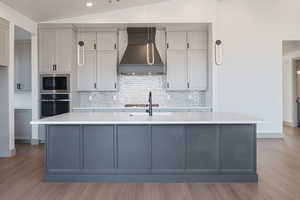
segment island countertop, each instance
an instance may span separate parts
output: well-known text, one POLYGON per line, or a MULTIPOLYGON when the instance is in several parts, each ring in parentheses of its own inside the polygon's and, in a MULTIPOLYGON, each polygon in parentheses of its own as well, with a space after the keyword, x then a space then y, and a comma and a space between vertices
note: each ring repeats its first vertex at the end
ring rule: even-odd
POLYGON ((74 124, 253 124, 262 123, 262 120, 257 119, 252 117, 235 113, 208 112, 154 112, 153 116, 149 116, 148 113, 116 112, 73 112, 46 118, 30 122, 34 125, 44 125, 59 124, 63 125, 74 124))

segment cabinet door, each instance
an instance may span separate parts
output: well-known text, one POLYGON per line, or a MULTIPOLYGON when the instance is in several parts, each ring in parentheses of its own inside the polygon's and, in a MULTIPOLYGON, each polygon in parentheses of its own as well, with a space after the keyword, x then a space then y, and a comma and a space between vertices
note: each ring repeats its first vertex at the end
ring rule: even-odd
POLYGON ((170 171, 184 170, 185 166, 186 159, 185 154, 186 153, 185 148, 186 148, 185 143, 185 130, 184 126, 167 126, 161 125, 163 126, 153 126, 152 129, 152 168, 155 172, 155 169, 159 170, 170 171))
POLYGON ((187 128, 187 146, 188 144, 187 153, 188 156, 187 161, 187 169, 190 169, 194 171, 212 171, 212 170, 216 171, 218 168, 219 154, 218 129, 217 125, 188 125, 187 128))
POLYGON ((186 50, 168 50, 167 55, 167 89, 170 90, 186 90, 187 88, 187 55, 186 50))
POLYGON ((73 33, 72 29, 59 29, 57 30, 56 31, 56 63, 55 63, 57 66, 55 71, 58 72, 63 73, 67 73, 72 71, 73 57, 74 50, 73 49, 73 33))
POLYGON ((31 45, 30 41, 20 41, 15 43, 15 75, 16 91, 30 91, 31 89, 31 45))
POLYGON ((150 169, 150 140, 151 142, 149 127, 147 126, 139 126, 137 125, 131 126, 118 126, 117 131, 118 137, 117 135, 118 140, 117 144, 118 154, 118 169, 129 172, 139 172, 146 171, 150 169))
POLYGON ((97 34, 97 50, 112 50, 117 49, 117 33, 115 32, 100 32, 98 33, 97 34))
POLYGON ((117 53, 116 49, 111 51, 98 51, 97 54, 97 89, 103 91, 111 91, 116 90, 117 86, 116 84, 117 80, 117 53))
POLYGON ((48 127, 47 140, 47 159, 46 166, 48 170, 62 170, 65 172, 70 171, 79 170, 81 166, 81 161, 80 138, 81 140, 80 133, 80 126, 58 126, 54 125, 48 127))
POLYGON ((53 65, 55 64, 56 56, 56 30, 54 29, 41 29, 39 32, 39 66, 40 72, 46 73, 50 73, 53 72, 53 65))
POLYGON ((80 32, 79 34, 78 32, 77 39, 77 46, 79 41, 83 41, 84 43, 84 45, 85 51, 94 50, 95 50, 96 44, 96 39, 97 35, 96 32, 80 32))
POLYGON ((15 110, 15 139, 30 140, 31 140, 31 127, 30 122, 32 118, 32 114, 31 110, 15 110))
POLYGON ((197 50, 201 49, 204 50, 208 49, 208 38, 207 40, 208 35, 207 32, 188 32, 187 34, 187 38, 189 46, 189 49, 197 50))
POLYGON ((207 81, 208 71, 207 73, 208 61, 207 50, 188 50, 188 73, 189 81, 188 79, 189 84, 188 85, 190 90, 206 90, 207 88, 207 81))
POLYGON ((77 84, 78 90, 83 91, 88 91, 95 90, 96 86, 96 60, 97 54, 96 56, 96 51, 85 51, 85 61, 84 65, 80 66, 77 67, 77 73, 78 77, 77 84))
POLYGON ((114 130, 113 126, 85 126, 84 129, 84 169, 100 170, 103 169, 113 169, 114 167, 114 130))
POLYGON ((254 172, 256 169, 256 142, 255 125, 222 125, 220 128, 220 144, 221 150, 220 148, 221 156, 221 169, 225 174, 226 172, 230 173, 233 171, 238 172, 236 171, 247 172, 245 171, 254 172))
POLYGON ((168 49, 173 50, 185 50, 187 47, 186 32, 167 32, 167 45, 168 49))

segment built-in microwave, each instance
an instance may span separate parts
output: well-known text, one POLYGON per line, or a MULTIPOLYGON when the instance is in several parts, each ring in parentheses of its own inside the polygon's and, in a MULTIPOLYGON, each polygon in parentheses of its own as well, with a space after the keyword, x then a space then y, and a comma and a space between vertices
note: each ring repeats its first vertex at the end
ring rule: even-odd
POLYGON ((70 75, 68 74, 44 74, 40 75, 40 93, 70 93, 70 75))

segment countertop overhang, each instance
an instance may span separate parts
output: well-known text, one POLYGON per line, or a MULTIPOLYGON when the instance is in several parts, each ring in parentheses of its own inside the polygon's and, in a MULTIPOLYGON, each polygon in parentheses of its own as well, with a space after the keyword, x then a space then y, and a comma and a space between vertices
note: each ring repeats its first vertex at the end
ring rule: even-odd
POLYGON ((145 114, 126 112, 73 112, 46 118, 30 122, 33 125, 69 125, 92 124, 96 125, 107 124, 168 124, 256 124, 261 123, 264 121, 251 117, 235 113, 208 112, 174 112, 161 114, 153 112, 153 116, 149 116, 145 114))

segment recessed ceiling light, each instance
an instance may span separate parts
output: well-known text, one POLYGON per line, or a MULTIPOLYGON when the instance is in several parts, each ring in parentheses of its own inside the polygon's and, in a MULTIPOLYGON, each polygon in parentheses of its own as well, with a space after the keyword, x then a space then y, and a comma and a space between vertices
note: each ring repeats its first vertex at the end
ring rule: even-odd
POLYGON ((93 3, 91 2, 87 2, 86 5, 86 7, 92 7, 93 5, 93 3))

